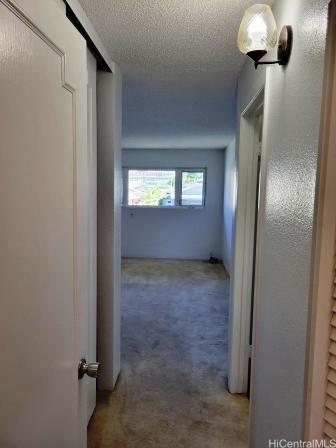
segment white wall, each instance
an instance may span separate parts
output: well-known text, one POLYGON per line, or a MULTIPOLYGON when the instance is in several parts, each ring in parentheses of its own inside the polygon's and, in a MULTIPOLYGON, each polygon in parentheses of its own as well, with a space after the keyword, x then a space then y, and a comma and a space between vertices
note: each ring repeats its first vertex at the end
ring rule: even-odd
POLYGON ((122 176, 121 171, 121 109, 122 77, 118 68, 114 64, 114 73, 98 72, 97 81, 98 140, 98 361, 102 364, 98 382, 99 388, 103 390, 113 390, 120 371, 120 322, 121 268, 121 185, 122 176))
POLYGON ((236 149, 236 143, 234 139, 228 146, 225 151, 224 164, 224 195, 223 218, 223 262, 227 271, 231 276, 232 268, 232 245, 234 217, 236 202, 236 149))
MULTIPOLYGON (((252 384, 250 447, 257 448, 268 446, 268 440, 276 438, 301 439, 303 432, 305 393, 304 389, 309 305, 309 292, 314 214, 314 198, 316 178, 326 29, 327 0, 277 0, 273 8, 278 26, 292 24, 294 32, 293 52, 289 64, 285 69, 278 66, 268 67, 266 76, 265 113, 263 144, 265 169, 267 173, 266 194, 264 198, 263 229, 261 233, 260 262, 260 288, 257 298, 255 314, 256 329, 254 343, 254 356, 252 384)), ((248 60, 238 82, 238 116, 265 82, 265 72, 262 66, 255 71, 252 63, 248 60)))
POLYGON ((122 256, 127 257, 173 258, 186 259, 207 259, 211 253, 218 258, 222 258, 222 222, 224 154, 224 150, 199 150, 167 149, 163 150, 143 149, 123 149, 123 167, 164 167, 168 168, 189 167, 207 167, 206 205, 204 209, 137 209, 123 208, 122 233, 122 256))

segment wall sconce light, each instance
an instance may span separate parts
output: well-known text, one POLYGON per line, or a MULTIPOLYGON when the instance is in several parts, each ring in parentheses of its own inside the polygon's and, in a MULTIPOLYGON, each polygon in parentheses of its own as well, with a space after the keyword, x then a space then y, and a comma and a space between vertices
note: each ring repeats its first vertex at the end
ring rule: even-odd
POLYGON ((289 60, 291 51, 293 34, 291 26, 284 26, 280 32, 278 44, 278 59, 275 61, 269 61, 259 62, 267 53, 270 50, 276 46, 277 42, 277 26, 270 6, 263 4, 255 4, 246 10, 239 28, 237 43, 239 49, 242 53, 247 55, 254 61, 256 70, 258 65, 273 64, 286 65, 289 60))

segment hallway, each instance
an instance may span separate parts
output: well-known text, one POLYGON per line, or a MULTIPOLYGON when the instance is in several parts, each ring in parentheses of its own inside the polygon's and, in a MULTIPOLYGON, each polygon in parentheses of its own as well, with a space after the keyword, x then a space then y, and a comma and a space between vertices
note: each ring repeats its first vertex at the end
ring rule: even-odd
POLYGON ((247 443, 248 400, 244 397, 232 396, 225 389, 225 379, 227 360, 228 295, 229 280, 222 266, 199 261, 136 259, 124 259, 122 267, 123 277, 122 308, 122 371, 115 392, 98 394, 97 408, 89 426, 88 435, 88 447, 93 448, 113 447, 118 448, 176 448, 206 448, 246 447, 247 443))

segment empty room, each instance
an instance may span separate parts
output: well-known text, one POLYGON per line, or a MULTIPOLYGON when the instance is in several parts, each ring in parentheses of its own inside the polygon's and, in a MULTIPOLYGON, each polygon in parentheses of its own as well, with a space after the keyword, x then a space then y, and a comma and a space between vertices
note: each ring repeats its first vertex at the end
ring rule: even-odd
POLYGON ((123 176, 122 253, 121 334, 122 368, 115 396, 110 397, 110 411, 119 417, 111 428, 110 439, 119 445, 126 440, 137 447, 143 437, 154 446, 183 446, 188 443, 201 448, 207 438, 215 447, 222 440, 224 431, 228 442, 234 439, 237 447, 245 445, 247 437, 248 400, 244 397, 233 397, 228 393, 226 381, 228 366, 228 339, 229 277, 222 263, 224 167, 224 151, 219 149, 123 149, 123 176))

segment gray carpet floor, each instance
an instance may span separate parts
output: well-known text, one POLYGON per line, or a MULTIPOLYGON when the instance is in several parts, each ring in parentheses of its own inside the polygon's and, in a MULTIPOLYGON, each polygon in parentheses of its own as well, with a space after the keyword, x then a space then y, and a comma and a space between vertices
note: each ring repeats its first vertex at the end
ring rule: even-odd
POLYGON ((88 429, 88 448, 239 448, 247 446, 248 400, 242 396, 231 396, 226 389, 225 377, 227 369, 228 297, 229 280, 222 266, 199 261, 124 259, 122 267, 123 279, 122 302, 122 372, 115 391, 111 393, 99 393, 97 407, 88 429))

